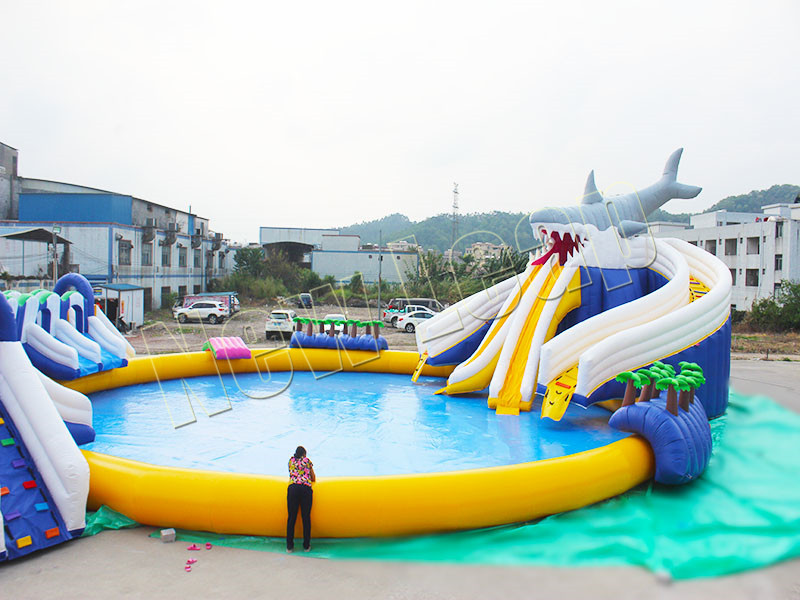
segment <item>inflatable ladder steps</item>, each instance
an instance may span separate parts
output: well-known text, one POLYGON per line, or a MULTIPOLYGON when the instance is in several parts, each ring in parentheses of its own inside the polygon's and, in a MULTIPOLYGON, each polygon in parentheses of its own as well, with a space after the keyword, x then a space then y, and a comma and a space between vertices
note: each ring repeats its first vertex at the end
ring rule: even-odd
POLYGON ((27 554, 36 550, 66 541, 72 537, 59 513, 45 484, 35 467, 33 460, 0 401, 0 453, 0 512, 3 516, 3 525, 7 555, 3 559, 13 559, 27 554))
POLYGON ((558 422, 563 416, 575 391, 577 380, 578 367, 574 366, 560 375, 548 384, 543 398, 541 415, 542 419, 546 417, 558 422))
MULTIPOLYGON (((420 357, 411 378, 412 383, 416 383, 424 367, 428 358, 428 353, 426 350, 420 357)), ((436 392, 437 394, 444 391, 444 387, 443 389, 436 392)))
POLYGON ((704 284, 693 277, 690 277, 689 285, 690 291, 690 303, 695 301, 704 295, 709 291, 709 288, 704 284))

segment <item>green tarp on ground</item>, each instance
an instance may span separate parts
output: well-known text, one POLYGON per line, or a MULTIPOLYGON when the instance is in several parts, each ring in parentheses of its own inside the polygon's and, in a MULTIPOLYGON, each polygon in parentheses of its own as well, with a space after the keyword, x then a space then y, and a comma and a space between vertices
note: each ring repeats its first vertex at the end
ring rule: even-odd
MULTIPOLYGON (((625 565, 641 566, 677 579, 716 576, 763 566, 800 555, 800 417, 765 398, 750 398, 732 394, 727 414, 711 423, 715 451, 707 472, 697 481, 679 488, 647 484, 616 498, 592 506, 529 523, 448 534, 388 539, 314 540, 312 556, 330 558, 427 561, 482 564, 572 566, 625 565)), ((222 535, 194 532, 179 532, 178 540, 269 551, 284 552, 283 539, 222 535)))
POLYGON ((88 512, 86 516, 86 526, 81 537, 86 537, 95 535, 100 532, 107 529, 120 529, 138 527, 138 523, 122 514, 115 511, 106 506, 102 506, 95 512, 88 512))

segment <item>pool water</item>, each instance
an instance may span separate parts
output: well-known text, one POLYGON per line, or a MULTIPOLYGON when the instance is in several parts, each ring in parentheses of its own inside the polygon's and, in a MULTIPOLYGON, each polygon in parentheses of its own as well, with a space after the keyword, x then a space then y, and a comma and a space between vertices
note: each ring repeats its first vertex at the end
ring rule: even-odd
POLYGON ((288 459, 297 445, 305 446, 319 476, 366 476, 437 472, 507 465, 567 455, 603 446, 627 436, 607 426, 609 413, 602 408, 570 406, 561 422, 540 419, 538 403, 530 413, 502 417, 487 408, 485 393, 456 398, 433 394, 446 383, 443 379, 421 377, 415 386, 407 375, 341 372, 318 378, 310 372, 275 373, 268 379, 258 374, 212 376, 147 383, 91 394, 96 441, 82 447, 94 451, 163 466, 286 476, 288 459))

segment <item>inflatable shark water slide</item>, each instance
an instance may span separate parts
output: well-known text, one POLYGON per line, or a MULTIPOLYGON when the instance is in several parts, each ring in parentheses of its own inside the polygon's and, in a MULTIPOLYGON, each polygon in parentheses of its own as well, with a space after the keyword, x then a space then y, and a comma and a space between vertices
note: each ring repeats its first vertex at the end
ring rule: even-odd
MULTIPOLYGON (((677 467, 678 473, 661 477, 670 484, 698 476, 706 466, 698 457, 710 452, 707 419, 721 415, 727 406, 730 359, 730 311, 731 277, 728 267, 714 256, 682 240, 652 237, 646 224, 646 216, 672 198, 694 198, 702 189, 676 182, 682 148, 669 157, 662 177, 654 184, 637 192, 605 198, 596 187, 592 171, 580 206, 538 210, 529 215, 533 233, 545 243, 543 255, 532 258, 525 271, 453 305, 417 328, 416 337, 421 364, 456 365, 440 394, 460 394, 488 390, 488 406, 503 415, 529 411, 538 397, 541 401, 541 416, 560 421, 570 403, 585 406, 623 397, 627 385, 616 378, 620 373, 666 365, 673 373, 679 365, 702 364, 706 384, 695 392, 703 424, 696 425, 697 415, 681 410, 672 429, 687 447, 684 458, 694 465, 677 467), (698 431, 686 434, 684 420, 689 418, 698 431)), ((664 430, 662 422, 633 426, 621 415, 643 409, 633 405, 614 415, 610 424, 645 435, 651 442, 664 430)), ((654 447, 659 479, 659 454, 663 447, 654 447)))

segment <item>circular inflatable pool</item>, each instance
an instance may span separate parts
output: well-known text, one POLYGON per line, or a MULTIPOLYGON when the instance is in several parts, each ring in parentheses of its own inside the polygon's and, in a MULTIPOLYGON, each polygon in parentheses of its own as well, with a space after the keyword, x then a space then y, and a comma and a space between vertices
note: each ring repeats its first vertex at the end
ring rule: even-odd
POLYGON ((445 382, 440 378, 422 377, 415 386, 405 374, 341 372, 319 379, 309 372, 279 373, 266 380, 256 373, 200 377, 139 384, 91 394, 96 441, 84 449, 157 465, 264 475, 287 476, 287 460, 298 444, 306 446, 320 477, 402 475, 495 467, 560 457, 600 447, 628 436, 608 427, 608 412, 600 407, 571 407, 562 421, 541 420, 537 413, 523 413, 517 418, 502 417, 487 409, 485 395, 468 398, 433 395, 445 382))
POLYGON ((652 457, 646 442, 607 427, 608 412, 600 408, 571 407, 563 421, 540 420, 537 412, 502 417, 487 408, 485 396, 451 398, 433 393, 443 386, 446 369, 428 368, 416 385, 408 377, 416 362, 415 353, 382 352, 379 358, 319 350, 281 350, 249 360, 215 361, 208 352, 136 359, 127 367, 75 381, 71 386, 91 395, 97 440, 84 448, 91 467, 90 506, 105 504, 141 522, 228 533, 284 535, 285 526, 286 462, 300 443, 308 449, 318 475, 313 512, 314 534, 321 537, 392 535, 479 527, 525 520, 581 506, 623 492, 652 474, 652 457))

